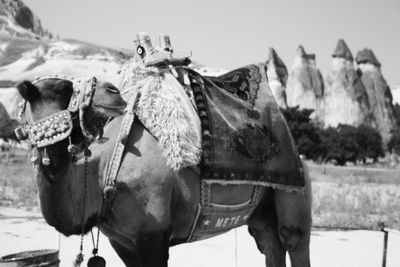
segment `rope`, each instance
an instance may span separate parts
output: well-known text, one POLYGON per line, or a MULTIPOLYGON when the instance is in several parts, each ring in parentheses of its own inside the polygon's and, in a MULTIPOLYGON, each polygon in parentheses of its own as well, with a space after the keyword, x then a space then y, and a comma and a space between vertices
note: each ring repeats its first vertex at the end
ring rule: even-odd
POLYGON ((97 231, 96 242, 93 234, 93 230, 91 228, 91 235, 93 247, 93 252, 92 250, 93 255, 97 255, 98 254, 99 240, 99 236, 100 232, 99 227, 97 227, 97 231))
POLYGON ((73 265, 77 267, 80 266, 84 259, 83 248, 84 237, 85 225, 86 214, 87 200, 87 186, 88 166, 88 161, 89 155, 88 150, 85 150, 84 174, 84 190, 83 194, 84 202, 81 216, 82 218, 81 232, 80 239, 80 246, 79 251, 73 265))
POLYGON ((237 263, 238 265, 237 260, 238 251, 237 240, 237 228, 235 228, 234 231, 235 234, 234 235, 235 242, 234 243, 234 266, 236 267, 238 266, 237 263))

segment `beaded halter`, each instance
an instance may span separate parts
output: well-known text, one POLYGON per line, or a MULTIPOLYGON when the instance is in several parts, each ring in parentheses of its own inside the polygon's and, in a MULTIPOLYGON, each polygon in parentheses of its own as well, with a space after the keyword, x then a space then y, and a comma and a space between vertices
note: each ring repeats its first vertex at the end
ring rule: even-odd
MULTIPOLYGON (((97 84, 97 79, 94 77, 87 79, 76 79, 58 75, 56 76, 45 76, 34 80, 31 84, 36 84, 42 81, 51 79, 68 80, 72 82, 73 84, 74 91, 67 109, 55 113, 36 121, 33 121, 19 127, 15 131, 20 140, 28 137, 33 147, 44 148, 70 137, 73 126, 73 121, 75 118, 79 118, 79 123, 86 142, 90 143, 94 138, 87 129, 84 122, 84 115, 86 108, 90 106, 97 84)), ((74 155, 82 151, 78 145, 73 145, 70 140, 69 152, 74 155)), ((21 121, 26 108, 26 101, 20 106, 20 115, 21 121)))

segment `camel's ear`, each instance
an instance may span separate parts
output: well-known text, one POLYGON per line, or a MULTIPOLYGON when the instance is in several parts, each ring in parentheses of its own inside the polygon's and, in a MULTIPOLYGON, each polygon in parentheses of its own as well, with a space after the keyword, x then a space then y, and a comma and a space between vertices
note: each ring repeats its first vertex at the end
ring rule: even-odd
POLYGON ((26 101, 31 102, 37 99, 40 95, 40 93, 37 87, 30 82, 28 81, 24 81, 17 84, 16 87, 20 94, 26 101))

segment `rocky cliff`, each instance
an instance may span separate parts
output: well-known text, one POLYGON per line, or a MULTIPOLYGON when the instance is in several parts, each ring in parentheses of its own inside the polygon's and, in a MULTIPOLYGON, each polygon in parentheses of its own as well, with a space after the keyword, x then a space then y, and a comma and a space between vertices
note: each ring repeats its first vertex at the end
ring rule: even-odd
POLYGON ((11 139, 12 140, 16 140, 16 137, 14 133, 14 128, 18 126, 18 121, 14 119, 11 119, 4 106, 3 106, 0 101, 0 139, 4 139, 6 141, 11 139))
POLYGON ((269 85, 272 92, 278 104, 282 108, 287 108, 286 95, 286 86, 288 75, 287 69, 284 63, 273 48, 269 48, 269 54, 265 66, 269 85))
POLYGON ((294 62, 290 71, 286 87, 287 105, 291 107, 298 106, 302 109, 312 109, 316 111, 311 115, 317 119, 321 116, 318 114, 322 109, 322 101, 324 93, 324 83, 322 75, 318 68, 316 67, 315 58, 315 54, 307 54, 301 44, 297 49, 297 53, 295 57, 294 62))
POLYGON ((127 61, 133 53, 108 48, 72 39, 53 38, 53 35, 43 27, 38 17, 20 0, 0 0, 0 70, 1 74, 0 85, 7 84, 24 79, 32 79, 36 76, 59 74, 68 75, 77 77, 82 76, 93 76, 93 75, 113 81, 117 81, 117 73, 121 65, 127 61))
POLYGON ((18 0, 0 0, 0 34, 7 34, 14 37, 20 37, 34 39, 39 39, 46 38, 50 39, 54 36, 50 32, 42 27, 40 19, 36 16, 33 13, 22 1, 18 0))
POLYGON ((331 126, 335 127, 339 124, 347 124, 357 126, 361 124, 371 124, 371 120, 370 107, 366 90, 354 67, 353 56, 350 50, 344 40, 340 39, 337 44, 332 55, 332 65, 331 69, 327 75, 325 81, 325 90, 323 100, 323 117, 320 119, 324 122, 324 126, 331 126))
POLYGON ((32 80, 36 77, 57 74, 76 77, 81 77, 94 76, 112 82, 117 83, 119 77, 118 73, 124 63, 128 61, 133 54, 131 51, 122 51, 71 39, 53 38, 53 35, 44 28, 35 14, 20 0, 0 0, 0 89, 0 101, 13 119, 16 117, 18 107, 17 106, 18 99, 16 89, 12 88, 15 83, 22 80, 32 80))
POLYGON ((391 130, 394 128, 395 122, 393 111, 393 98, 389 87, 381 72, 381 63, 380 63, 371 49, 364 48, 364 49, 358 52, 356 56, 356 61, 358 65, 358 72, 365 87, 368 98, 370 104, 371 112, 375 122, 375 126, 380 132, 385 142, 389 141, 391 130))
POLYGON ((395 85, 391 86, 391 91, 393 98, 393 104, 400 104, 400 84, 395 85))

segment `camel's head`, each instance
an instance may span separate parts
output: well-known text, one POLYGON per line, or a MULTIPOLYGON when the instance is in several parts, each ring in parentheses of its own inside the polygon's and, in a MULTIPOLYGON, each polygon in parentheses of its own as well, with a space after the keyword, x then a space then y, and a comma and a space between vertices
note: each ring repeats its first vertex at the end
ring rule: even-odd
POLYGON ((123 114, 126 104, 120 95, 119 91, 115 86, 108 82, 100 82, 94 78, 82 80, 61 78, 56 77, 45 77, 38 79, 33 82, 23 81, 16 86, 19 92, 25 101, 24 105, 21 109, 21 120, 25 121, 26 125, 25 129, 33 146, 40 148, 56 143, 67 138, 74 144, 86 143, 94 141, 96 137, 101 137, 103 128, 109 118, 115 117, 123 114))

